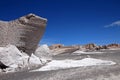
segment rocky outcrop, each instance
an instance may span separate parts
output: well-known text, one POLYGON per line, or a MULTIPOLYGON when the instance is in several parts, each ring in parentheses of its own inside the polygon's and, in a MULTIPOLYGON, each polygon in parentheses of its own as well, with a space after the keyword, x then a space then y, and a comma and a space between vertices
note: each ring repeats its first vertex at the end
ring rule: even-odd
MULTIPOLYGON (((20 52, 16 46, 12 45, 8 45, 4 47, 0 47, 0 69, 4 69, 5 72, 11 72, 24 70, 35 69, 37 67, 39 67, 47 63, 47 61, 45 58, 43 61, 44 56, 40 55, 42 56, 37 56, 33 54, 30 56, 29 56, 25 53, 24 52, 20 52)), ((37 53, 37 54, 41 54, 39 52, 43 52, 41 51, 46 52, 44 50, 46 49, 43 50, 38 52, 37 53)))
POLYGON ((51 52, 54 56, 55 55, 67 53, 71 53, 77 50, 79 50, 79 48, 78 47, 70 46, 64 46, 64 47, 52 49, 51 52))
POLYGON ((107 45, 108 48, 120 48, 120 44, 116 44, 115 43, 107 45))
POLYGON ((98 47, 96 44, 92 43, 84 45, 81 47, 84 48, 86 50, 96 50, 98 47))
POLYGON ((30 55, 35 52, 35 48, 36 49, 39 42, 45 30, 47 20, 38 16, 37 16, 33 14, 29 14, 27 15, 15 20, 7 22, 5 21, 0 21, 0 47, 3 47, 9 44, 11 44, 17 46, 18 49, 23 51, 24 52, 25 52, 30 55))
POLYGON ((54 44, 48 47, 52 50, 53 49, 62 48, 64 46, 61 44, 54 44))
POLYGON ((84 51, 89 51, 87 52, 92 51, 96 51, 104 49, 109 49, 116 48, 120 48, 120 44, 114 44, 104 45, 100 46, 93 43, 89 43, 91 44, 81 45, 67 46, 63 46, 59 44, 54 45, 50 46, 51 51, 52 49, 52 54, 57 55, 57 54, 66 53, 71 53, 77 50, 84 51))
POLYGON ((112 44, 104 45, 100 46, 93 43, 89 44, 88 44, 81 46, 80 45, 80 50, 88 51, 92 51, 104 49, 109 49, 116 48, 120 48, 120 44, 112 44))
POLYGON ((78 45, 69 46, 65 46, 62 44, 56 44, 49 46, 50 49, 52 54, 54 55, 66 53, 71 53, 79 49, 81 47, 78 45))

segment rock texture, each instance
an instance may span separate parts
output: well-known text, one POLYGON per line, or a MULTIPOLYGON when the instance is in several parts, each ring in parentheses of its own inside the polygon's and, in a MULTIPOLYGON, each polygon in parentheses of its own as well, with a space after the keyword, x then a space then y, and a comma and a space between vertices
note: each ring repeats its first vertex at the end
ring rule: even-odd
POLYGON ((87 44, 82 47, 85 47, 87 49, 91 49, 89 50, 96 48, 97 47, 96 44, 92 43, 88 44, 87 44))
POLYGON ((51 61, 52 59, 52 55, 51 51, 47 45, 41 45, 43 46, 39 46, 36 50, 34 55, 38 57, 43 60, 51 61))
POLYGON ((64 47, 52 49, 51 52, 54 56, 55 55, 67 53, 71 53, 77 50, 79 50, 79 48, 78 47, 70 46, 64 46, 64 47))
MULTIPOLYGON (((7 72, 11 72, 25 70, 33 69, 37 67, 39 67, 47 63, 47 60, 43 60, 42 57, 42 55, 40 58, 36 56, 33 54, 30 56, 29 56, 25 53, 24 52, 20 52, 16 46, 12 45, 8 45, 4 47, 0 47, 0 69, 4 69, 6 73, 7 72)), ((42 50, 42 51, 46 52, 43 50, 42 50)))
POLYGON ((106 46, 109 48, 120 48, 120 44, 113 43, 106 46))
POLYGON ((33 14, 29 14, 27 15, 15 20, 7 22, 3 21, 0 21, 0 47, 1 47, 5 46, 9 44, 17 46, 18 49, 23 51, 24 52, 25 52, 30 55, 33 53, 34 53, 35 49, 36 49, 39 42, 45 30, 46 25, 47 21, 46 19, 40 17, 33 14))
POLYGON ((54 44, 48 47, 52 50, 53 49, 62 48, 64 46, 61 44, 54 44))
POLYGON ((99 46, 101 45, 97 45, 93 43, 88 43, 90 44, 80 45, 66 46, 64 46, 60 44, 55 44, 49 47, 52 51, 52 54, 57 55, 57 54, 66 53, 71 53, 77 50, 89 52, 90 51, 96 51, 106 49, 115 49, 116 48, 120 49, 120 44, 113 44, 103 45, 99 46))

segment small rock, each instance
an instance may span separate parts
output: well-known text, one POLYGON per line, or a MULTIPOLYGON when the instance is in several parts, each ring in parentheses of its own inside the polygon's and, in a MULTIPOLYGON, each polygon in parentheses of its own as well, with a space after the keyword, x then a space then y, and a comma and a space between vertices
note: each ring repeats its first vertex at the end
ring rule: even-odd
POLYGON ((48 46, 47 45, 43 45, 39 47, 38 47, 35 52, 35 55, 41 59, 41 60, 45 60, 50 61, 52 60, 52 55, 50 50, 48 46))

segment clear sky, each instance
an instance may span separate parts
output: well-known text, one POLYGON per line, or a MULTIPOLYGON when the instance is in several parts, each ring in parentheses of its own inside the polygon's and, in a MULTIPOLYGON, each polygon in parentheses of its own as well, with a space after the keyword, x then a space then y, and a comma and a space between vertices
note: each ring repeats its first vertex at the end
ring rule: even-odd
POLYGON ((59 43, 67 45, 80 44, 94 43, 99 44, 119 43, 120 43, 120 0, 1 0, 0 3, 0 20, 13 20, 24 15, 31 13, 33 13, 42 17, 44 17, 48 19, 48 21, 46 31, 41 42, 39 43, 44 44, 52 44, 59 43))

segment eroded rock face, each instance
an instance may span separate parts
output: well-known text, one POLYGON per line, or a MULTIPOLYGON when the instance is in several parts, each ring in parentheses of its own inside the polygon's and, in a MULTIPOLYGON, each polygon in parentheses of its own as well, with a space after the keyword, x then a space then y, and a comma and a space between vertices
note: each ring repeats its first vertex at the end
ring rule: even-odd
POLYGON ((20 52, 17 48, 16 46, 12 45, 8 45, 4 47, 0 47, 0 69, 4 69, 7 73, 8 72, 20 71, 24 69, 27 70, 37 67, 41 66, 47 63, 48 62, 44 60, 43 62, 42 57, 40 58, 36 56, 33 54, 30 56, 29 56, 23 52, 20 52))
POLYGON ((108 48, 120 48, 120 44, 116 44, 115 43, 107 45, 108 48))
POLYGON ((39 42, 45 30, 46 25, 47 21, 46 19, 40 17, 33 14, 29 14, 27 15, 15 20, 7 22, 3 21, 0 21, 0 47, 7 46, 5 45, 11 44, 17 46, 19 50, 21 50, 25 52, 30 55, 33 53, 34 53, 35 49, 36 49, 39 42))
POLYGON ((1 63, 2 63, 7 66, 11 66, 12 65, 18 61, 18 58, 19 60, 22 55, 20 52, 15 46, 11 45, 7 45, 6 47, 0 47, 0 59, 1 63))
POLYGON ((26 67, 24 66, 28 66, 28 60, 29 56, 27 54, 25 55, 20 52, 15 46, 11 45, 8 45, 4 47, 0 47, 0 60, 1 64, 0 65, 1 69, 6 69, 8 71, 13 71, 17 68, 18 70, 18 66, 20 68, 26 67))
POLYGON ((82 47, 89 50, 95 50, 98 46, 96 44, 92 43, 88 44, 87 44, 82 47))
POLYGON ((62 54, 67 53, 71 53, 77 50, 79 50, 79 48, 74 47, 70 46, 72 47, 66 47, 58 48, 51 50, 51 53, 54 55, 62 54))
POLYGON ((54 44, 48 47, 52 50, 53 49, 61 48, 65 46, 61 44, 54 44))

